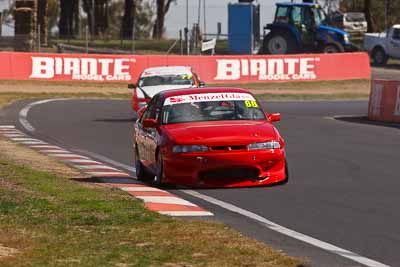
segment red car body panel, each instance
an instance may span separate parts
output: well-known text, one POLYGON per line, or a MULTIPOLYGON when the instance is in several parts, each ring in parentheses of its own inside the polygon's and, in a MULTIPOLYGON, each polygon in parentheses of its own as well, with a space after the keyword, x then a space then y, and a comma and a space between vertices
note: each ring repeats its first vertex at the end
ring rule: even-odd
MULTIPOLYGON (((277 130, 268 119, 264 120, 237 120, 193 122, 160 125, 155 128, 152 133, 147 135, 137 122, 135 126, 135 146, 142 147, 141 162, 151 171, 156 170, 156 153, 162 153, 164 172, 164 182, 197 187, 241 187, 265 185, 283 182, 288 178, 284 147, 284 141, 277 130), (174 153, 172 149, 174 145, 202 145, 208 147, 208 151, 200 152, 174 153), (248 150, 247 145, 258 142, 265 142, 267 141, 279 141, 281 147, 278 149, 248 150)), ((199 89, 172 90, 163 92, 161 97, 165 98, 187 94, 224 92, 250 93, 243 89, 221 88, 203 88, 199 89)))

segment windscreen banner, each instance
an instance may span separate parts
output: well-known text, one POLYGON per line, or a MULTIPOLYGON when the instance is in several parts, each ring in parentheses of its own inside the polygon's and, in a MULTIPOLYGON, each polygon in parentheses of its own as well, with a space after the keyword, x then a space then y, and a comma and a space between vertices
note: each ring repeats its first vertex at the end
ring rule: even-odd
POLYGON ((136 82, 138 77, 145 68, 160 66, 191 66, 193 70, 205 83, 212 84, 258 83, 273 82, 322 81, 332 80, 370 79, 371 72, 368 54, 364 53, 318 54, 284 55, 275 56, 269 55, 258 55, 202 56, 148 55, 115 55, 59 54, 0 52, 0 80, 38 80, 61 81, 85 81, 108 82, 136 82))

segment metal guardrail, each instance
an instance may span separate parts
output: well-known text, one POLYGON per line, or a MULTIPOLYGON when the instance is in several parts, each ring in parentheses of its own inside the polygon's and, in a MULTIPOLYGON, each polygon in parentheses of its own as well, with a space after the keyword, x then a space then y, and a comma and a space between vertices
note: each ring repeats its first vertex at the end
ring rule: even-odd
POLYGON ((60 53, 76 52, 80 53, 99 54, 132 54, 132 52, 130 51, 114 49, 104 49, 85 47, 72 45, 60 43, 56 45, 57 47, 57 52, 60 53))

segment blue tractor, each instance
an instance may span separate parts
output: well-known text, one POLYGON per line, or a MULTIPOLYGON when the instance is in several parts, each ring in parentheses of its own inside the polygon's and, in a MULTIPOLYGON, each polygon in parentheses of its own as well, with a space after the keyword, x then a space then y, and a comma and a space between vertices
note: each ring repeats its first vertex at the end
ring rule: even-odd
POLYGON ((267 25, 264 29, 268 29, 269 33, 265 36, 259 54, 289 54, 309 52, 314 53, 333 53, 350 52, 356 50, 349 39, 349 34, 342 30, 324 25, 324 14, 320 5, 306 1, 299 3, 276 3, 277 7, 273 23, 267 25))

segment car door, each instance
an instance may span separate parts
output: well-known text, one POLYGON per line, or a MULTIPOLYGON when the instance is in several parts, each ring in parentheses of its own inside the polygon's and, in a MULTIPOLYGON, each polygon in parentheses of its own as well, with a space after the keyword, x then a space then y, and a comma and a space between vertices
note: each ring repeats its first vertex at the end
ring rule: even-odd
POLYGON ((142 163, 147 166, 149 166, 150 165, 149 160, 151 158, 149 155, 149 136, 151 136, 151 132, 150 129, 143 128, 143 121, 147 119, 150 119, 152 115, 152 111, 154 110, 154 104, 155 102, 153 98, 148 105, 148 107, 139 120, 137 124, 136 131, 137 129, 136 138, 137 147, 139 154, 139 158, 142 163))
POLYGON ((390 35, 388 42, 388 46, 389 54, 391 57, 400 58, 400 28, 393 28, 390 35))
MULTIPOLYGON (((146 141, 148 153, 148 163, 150 168, 154 170, 156 169, 157 157, 156 152, 157 154, 157 149, 160 142, 160 135, 161 131, 159 127, 157 128, 151 128, 145 129, 149 132, 148 133, 146 141)), ((159 122, 160 125, 161 123, 161 113, 163 101, 163 97, 160 96, 160 95, 156 95, 154 99, 154 107, 151 112, 150 114, 150 118, 155 120, 159 122)))

